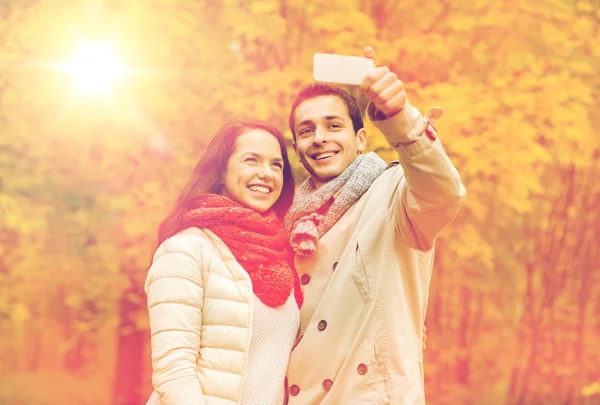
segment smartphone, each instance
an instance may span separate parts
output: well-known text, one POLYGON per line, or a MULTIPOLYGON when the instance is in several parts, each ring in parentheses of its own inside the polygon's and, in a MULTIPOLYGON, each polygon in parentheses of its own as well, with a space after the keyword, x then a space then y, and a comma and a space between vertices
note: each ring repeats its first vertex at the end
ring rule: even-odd
POLYGON ((313 77, 315 81, 352 85, 359 85, 362 81, 367 73, 375 67, 374 61, 368 58, 356 56, 340 55, 335 54, 315 53, 313 63, 313 77))

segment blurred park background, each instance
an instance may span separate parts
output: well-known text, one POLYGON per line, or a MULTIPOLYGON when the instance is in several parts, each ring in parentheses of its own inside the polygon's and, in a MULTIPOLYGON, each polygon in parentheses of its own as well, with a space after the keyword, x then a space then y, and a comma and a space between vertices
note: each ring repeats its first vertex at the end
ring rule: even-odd
MULTIPOLYGON (((388 65, 406 84, 410 100, 423 112, 433 105, 443 106, 446 112, 437 129, 468 190, 466 206, 439 240, 427 319, 428 347, 425 353, 426 392, 430 405, 600 405, 600 180, 600 72, 600 0, 483 0, 255 0, 1 0, 0 5, 0 405, 140 405, 151 393, 149 335, 143 281, 156 241, 155 232, 217 128, 229 119, 253 117, 269 121, 290 136, 286 119, 296 91, 312 79, 312 54, 320 52, 362 55, 364 45, 373 45, 380 63, 388 65)), ((395 157, 382 136, 369 124, 369 148, 390 161, 395 157)), ((298 182, 306 175, 292 154, 298 182)))

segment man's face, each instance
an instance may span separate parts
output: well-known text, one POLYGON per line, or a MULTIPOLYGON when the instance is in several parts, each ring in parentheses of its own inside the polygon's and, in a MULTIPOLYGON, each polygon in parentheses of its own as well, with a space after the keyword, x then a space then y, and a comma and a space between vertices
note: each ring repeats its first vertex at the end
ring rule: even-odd
POLYGON ((333 179, 343 172, 366 147, 366 132, 363 127, 355 135, 352 122, 346 105, 340 97, 333 95, 325 95, 316 97, 305 101, 298 105, 294 115, 296 138, 293 146, 303 165, 311 175, 317 187, 333 179))

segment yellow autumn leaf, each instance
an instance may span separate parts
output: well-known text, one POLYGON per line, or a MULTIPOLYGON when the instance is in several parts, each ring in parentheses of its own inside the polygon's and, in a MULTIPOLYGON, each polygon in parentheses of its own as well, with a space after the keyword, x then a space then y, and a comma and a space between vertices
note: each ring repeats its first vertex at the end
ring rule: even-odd
POLYGON ((11 321, 19 325, 23 324, 30 319, 31 315, 29 309, 22 303, 18 302, 13 304, 10 311, 10 317, 11 321))

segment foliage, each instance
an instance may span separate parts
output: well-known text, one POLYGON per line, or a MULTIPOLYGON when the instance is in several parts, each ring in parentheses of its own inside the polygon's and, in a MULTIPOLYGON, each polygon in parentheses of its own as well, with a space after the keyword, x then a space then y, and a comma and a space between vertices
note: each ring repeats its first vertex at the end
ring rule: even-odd
MULTIPOLYGON (((386 64, 404 80, 412 103, 424 112, 432 105, 443 105, 446 114, 437 125, 446 150, 458 168, 468 191, 467 205, 439 240, 427 321, 429 342, 425 357, 428 401, 432 404, 588 404, 597 399, 600 379, 600 296, 598 199, 600 75, 600 5, 597 1, 563 0, 484 2, 369 0, 303 2, 298 0, 159 1, 151 0, 70 2, 63 9, 50 0, 0 2, 0 333, 0 402, 11 404, 43 403, 41 398, 72 397, 71 403, 95 403, 83 394, 94 384, 109 393, 123 363, 134 360, 116 354, 148 333, 142 285, 156 241, 154 234, 213 134, 226 120, 249 117, 270 121, 292 138, 286 127, 289 108, 299 87, 310 81, 313 52, 360 54, 364 45, 374 46, 380 63, 386 64), (112 38, 123 63, 132 68, 107 97, 75 93, 71 76, 56 67, 76 50, 78 37, 91 41, 112 38)), ((369 147, 389 161, 395 157, 384 137, 368 122, 369 147)), ((146 361, 140 398, 147 397, 149 386, 147 347, 143 347, 146 361)), ((306 175, 289 148, 298 182, 306 175)))

